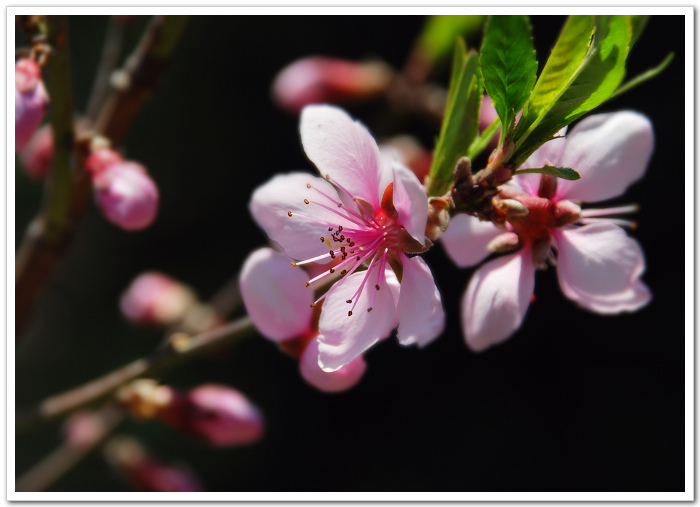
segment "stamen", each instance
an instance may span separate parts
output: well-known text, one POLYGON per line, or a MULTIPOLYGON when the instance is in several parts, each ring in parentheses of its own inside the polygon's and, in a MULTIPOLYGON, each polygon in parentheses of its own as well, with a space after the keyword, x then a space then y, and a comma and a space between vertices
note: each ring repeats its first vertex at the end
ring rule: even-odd
POLYGON ((382 276, 384 275, 385 271, 386 262, 388 249, 385 248, 380 262, 379 269, 377 273, 377 276, 375 288, 376 289, 373 294, 372 299, 370 303, 370 308, 372 308, 376 299, 377 294, 380 289, 379 283, 382 276))
POLYGON ((348 316, 352 316, 353 312, 352 311, 348 311, 348 316))
MULTIPOLYGON (((363 228, 367 227, 367 225, 352 218, 337 211, 336 209, 314 201, 314 205, 315 204, 343 218, 344 219, 349 221, 363 228)), ((349 213, 351 211, 346 209, 349 213)))
POLYGON ((587 218, 591 217, 613 215, 634 213, 639 210, 639 206, 635 204, 630 205, 610 208, 592 209, 585 209, 581 211, 581 217, 587 218))
POLYGON ((305 284, 305 288, 306 286, 307 288, 310 286, 309 282, 306 282, 305 284))
POLYGON ((293 216, 291 215, 293 215, 291 211, 288 211, 288 216, 291 217, 293 216))
POLYGON ((368 212, 358 201, 358 199, 354 196, 346 189, 336 181, 331 178, 329 174, 325 178, 330 182, 336 187, 347 195, 351 199, 353 200, 358 207, 359 212, 360 210, 360 215, 353 213, 354 215, 358 216, 370 226, 369 221, 373 222, 377 227, 381 227, 379 223, 374 219, 374 213, 370 214, 368 212))
POLYGON ((304 203, 308 205, 310 202, 308 199, 304 199, 304 203))
MULTIPOLYGON (((311 188, 335 204, 339 207, 342 207, 342 202, 339 201, 328 195, 319 189, 315 187, 308 187, 311 188)), ((343 208, 346 212, 358 219, 362 220, 364 222, 366 221, 364 217, 360 214, 351 209, 347 208, 343 208)))
POLYGON ((637 223, 635 221, 622 219, 610 218, 581 218, 577 223, 585 225, 587 224, 604 223, 611 223, 617 225, 621 227, 626 227, 631 229, 635 229, 637 227, 637 223))
MULTIPOLYGON (((371 260, 365 275, 360 285, 355 293, 351 298, 351 300, 355 298, 355 302, 350 310, 354 310, 356 304, 368 279, 369 278, 373 268, 376 265, 377 255, 374 255, 371 260)), ((359 255, 358 258, 359 261, 359 255)), ((376 291, 375 294, 376 296, 376 291)))
POLYGON ((372 307, 368 307, 370 308, 367 308, 367 311, 368 313, 372 311, 372 307))

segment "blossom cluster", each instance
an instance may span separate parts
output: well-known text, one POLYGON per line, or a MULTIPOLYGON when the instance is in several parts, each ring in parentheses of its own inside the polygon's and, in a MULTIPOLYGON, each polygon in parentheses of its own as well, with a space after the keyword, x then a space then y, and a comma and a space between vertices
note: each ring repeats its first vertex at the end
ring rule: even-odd
MULTIPOLYGON (((252 193, 250 212, 279 251, 267 247, 250 255, 241 274, 241 288, 248 311, 261 334, 298 354, 302 376, 311 384, 325 391, 339 391, 354 386, 367 367, 362 355, 398 326, 397 337, 400 344, 425 346, 441 334, 445 319, 440 296, 429 267, 419 255, 432 246, 425 233, 428 216, 428 197, 419 179, 389 150, 380 150, 368 131, 339 108, 315 104, 302 109, 300 127, 303 147, 322 177, 301 173, 278 175, 252 193)), ((603 201, 617 196, 643 175, 654 147, 651 122, 636 112, 593 115, 583 120, 567 135, 565 129, 535 152, 519 169, 553 166, 574 168, 582 177, 579 181, 561 180, 546 174, 516 174, 501 190, 495 201, 516 202, 524 211, 499 222, 483 221, 466 214, 456 214, 440 239, 450 258, 461 268, 476 265, 494 253, 499 255, 479 268, 472 277, 461 305, 465 339, 471 349, 478 352, 509 337, 520 327, 533 295, 535 271, 555 265, 563 293, 582 307, 604 315, 636 310, 648 303, 651 295, 640 279, 645 267, 641 248, 621 227, 634 225, 632 221, 604 216, 633 212, 634 206, 595 209, 581 208, 582 203, 603 201)))

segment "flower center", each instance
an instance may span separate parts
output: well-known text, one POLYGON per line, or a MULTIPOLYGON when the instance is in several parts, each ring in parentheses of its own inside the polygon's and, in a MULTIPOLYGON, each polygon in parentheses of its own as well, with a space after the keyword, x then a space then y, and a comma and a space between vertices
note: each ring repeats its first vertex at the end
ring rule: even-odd
POLYGON ((366 286, 374 285, 374 293, 366 311, 370 312, 376 298, 376 292, 384 280, 386 264, 396 258, 401 251, 403 233, 404 229, 397 224, 397 214, 393 206, 393 183, 386 187, 381 206, 377 211, 372 205, 360 198, 354 196, 328 175, 326 179, 336 188, 338 196, 331 196, 308 182, 309 196, 303 200, 306 205, 321 207, 337 216, 337 221, 333 222, 289 211, 287 216, 309 220, 319 224, 319 239, 329 247, 329 252, 312 258, 292 263, 294 267, 330 258, 332 262, 328 270, 305 282, 307 286, 339 271, 343 278, 311 304, 312 308, 339 287, 342 281, 360 268, 366 266, 364 277, 359 287, 350 299, 345 301, 352 306, 348 312, 348 316, 352 315, 359 297, 366 286))
POLYGON ((521 194, 514 198, 523 204, 528 210, 528 214, 521 217, 515 217, 509 220, 513 230, 520 238, 522 242, 529 243, 533 243, 540 240, 548 240, 550 237, 550 230, 556 227, 556 205, 548 199, 525 194, 521 194))

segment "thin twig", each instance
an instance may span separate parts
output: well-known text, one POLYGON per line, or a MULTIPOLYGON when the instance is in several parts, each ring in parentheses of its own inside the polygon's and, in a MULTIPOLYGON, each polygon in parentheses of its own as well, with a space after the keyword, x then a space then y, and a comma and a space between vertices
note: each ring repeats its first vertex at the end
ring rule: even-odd
MULTIPOLYGON (((104 431, 100 436, 77 450, 63 443, 42 461, 27 472, 17 482, 17 491, 43 491, 77 465, 112 433, 123 419, 125 414, 110 401, 108 401, 94 414, 104 431)), ((211 330, 215 326, 220 327, 228 315, 237 309, 242 302, 239 283, 239 274, 230 279, 206 304, 196 305, 188 313, 181 323, 166 331, 162 346, 166 346, 174 333, 185 332, 196 330, 199 334, 211 330), (210 314, 208 318, 201 318, 197 316, 189 316, 189 313, 201 314, 204 310, 210 314)), ((123 368, 123 373, 134 374, 139 371, 144 371, 137 366, 142 362, 136 361, 123 368)))
POLYGON ((190 337, 175 335, 173 340, 147 357, 136 360, 114 371, 78 387, 48 398, 36 406, 26 409, 17 411, 16 426, 18 430, 28 429, 44 422, 106 399, 113 395, 117 389, 136 378, 160 376, 180 364, 185 360, 202 353, 228 344, 240 338, 252 334, 255 329, 250 318, 246 316, 212 330, 190 337))
POLYGON ((109 16, 109 25, 97 74, 86 110, 86 116, 93 122, 99 113, 109 91, 110 81, 110 77, 117 65, 124 36, 124 23, 119 21, 113 16, 109 16))
POLYGON ((143 104, 157 88, 166 65, 187 21, 187 16, 155 16, 151 21, 134 53, 127 59, 123 68, 111 76, 112 91, 98 117, 95 128, 97 132, 112 140, 113 144, 119 144, 114 140, 123 140, 129 128, 143 104))
POLYGON ((78 446, 65 441, 51 453, 17 479, 15 486, 16 491, 33 492, 43 491, 65 474, 96 449, 98 445, 106 439, 116 428, 124 420, 125 416, 122 410, 112 405, 106 405, 93 415, 99 418, 99 431, 90 442, 86 442, 78 446))

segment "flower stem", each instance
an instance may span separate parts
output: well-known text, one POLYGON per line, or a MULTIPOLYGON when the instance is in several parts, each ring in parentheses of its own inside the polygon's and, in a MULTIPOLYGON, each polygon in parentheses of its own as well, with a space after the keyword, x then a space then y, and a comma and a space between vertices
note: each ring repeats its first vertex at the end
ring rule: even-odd
POLYGON ((215 349, 252 334, 255 329, 250 318, 245 316, 222 326, 190 337, 183 334, 174 334, 168 342, 146 357, 138 359, 105 375, 78 387, 48 398, 32 408, 17 410, 16 429, 25 430, 57 417, 62 416, 88 405, 103 401, 113 395, 117 389, 136 378, 160 376, 187 360, 200 354, 215 349))

